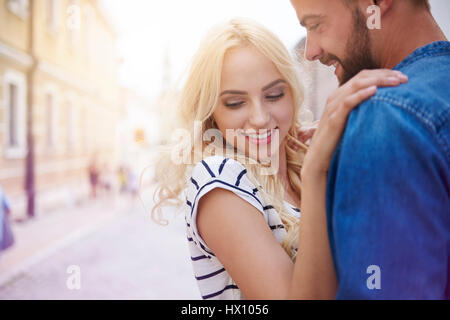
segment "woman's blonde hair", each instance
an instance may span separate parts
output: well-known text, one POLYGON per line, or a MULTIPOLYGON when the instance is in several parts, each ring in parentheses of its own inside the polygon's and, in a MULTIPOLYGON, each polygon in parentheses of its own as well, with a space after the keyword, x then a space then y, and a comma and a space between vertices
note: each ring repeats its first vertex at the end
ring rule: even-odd
MULTIPOLYGON (((203 41, 194 57, 181 93, 177 111, 176 125, 189 131, 194 141, 201 141, 202 146, 201 150, 205 150, 209 143, 202 141, 203 133, 208 129, 217 128, 211 116, 218 104, 221 85, 221 74, 225 54, 231 49, 251 45, 272 61, 288 85, 292 93, 294 108, 292 123, 284 142, 290 141, 285 144, 288 176, 290 184, 294 191, 301 195, 301 186, 300 173, 304 155, 308 148, 297 139, 298 118, 304 98, 303 88, 298 78, 295 63, 288 51, 279 39, 271 32, 259 24, 251 20, 242 18, 236 18, 224 24, 219 25, 211 30, 203 41), (196 121, 201 124, 201 130, 194 130, 194 125, 196 121), (291 147, 292 143, 297 146, 296 150, 291 147)), ((154 196, 155 205, 152 210, 151 215, 154 221, 163 224, 168 224, 162 215, 161 207, 165 205, 180 205, 185 203, 184 194, 193 165, 188 163, 180 164, 174 167, 171 161, 172 146, 168 146, 163 150, 155 169, 158 183, 154 196)), ((249 161, 239 161, 246 167, 248 177, 257 187, 266 203, 272 204, 279 214, 288 234, 281 245, 293 260, 296 254, 295 246, 298 238, 298 219, 287 212, 283 202, 284 196, 284 190, 281 182, 276 174, 268 175, 261 175, 261 164, 249 161)), ((200 160, 209 154, 198 155, 193 143, 189 143, 187 147, 190 158, 200 160)))

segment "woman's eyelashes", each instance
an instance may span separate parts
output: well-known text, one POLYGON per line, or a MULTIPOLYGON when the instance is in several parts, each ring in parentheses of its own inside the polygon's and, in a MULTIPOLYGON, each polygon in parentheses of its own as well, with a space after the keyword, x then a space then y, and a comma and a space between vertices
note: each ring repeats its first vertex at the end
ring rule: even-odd
POLYGON ((278 93, 269 95, 266 96, 266 100, 267 99, 270 101, 275 101, 279 100, 284 97, 284 92, 282 92, 278 93))
MULTIPOLYGON (((279 90, 281 91, 272 92, 267 94, 265 94, 264 99, 270 102, 275 102, 281 99, 285 96, 285 94, 283 90, 279 90)), ((245 104, 247 100, 242 98, 240 99, 230 99, 224 100, 223 104, 227 107, 234 108, 239 107, 245 104)))
POLYGON ((226 107, 232 107, 230 108, 238 107, 244 104, 246 102, 243 100, 228 100, 230 101, 225 101, 224 104, 226 107))

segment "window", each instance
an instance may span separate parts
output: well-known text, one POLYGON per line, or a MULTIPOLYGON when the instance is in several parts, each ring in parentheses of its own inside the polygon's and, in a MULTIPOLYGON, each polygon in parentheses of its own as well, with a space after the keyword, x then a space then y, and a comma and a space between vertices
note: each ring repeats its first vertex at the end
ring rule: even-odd
POLYGON ((83 26, 84 32, 85 45, 86 49, 86 54, 90 61, 92 61, 95 54, 95 33, 96 29, 95 22, 95 13, 93 8, 89 5, 84 9, 85 15, 85 22, 83 26))
POLYGON ((67 18, 66 23, 66 27, 68 35, 68 41, 70 46, 75 46, 79 39, 79 35, 81 26, 81 9, 78 0, 71 0, 66 10, 66 14, 67 18))
POLYGON ((16 84, 9 83, 7 89, 9 93, 9 98, 7 103, 8 113, 9 113, 8 126, 9 130, 8 135, 8 145, 11 147, 16 147, 19 145, 18 138, 18 116, 17 118, 18 112, 17 93, 18 89, 16 84))
POLYGON ((88 112, 87 114, 88 106, 87 108, 88 103, 86 102, 84 107, 82 108, 81 113, 81 123, 82 137, 83 153, 86 154, 88 153, 88 137, 89 123, 88 112))
POLYGON ((45 101, 46 109, 45 113, 46 129, 46 144, 48 149, 54 149, 55 147, 55 98, 53 93, 47 93, 45 97, 45 101))
POLYGON ((46 0, 46 15, 47 27, 51 30, 49 31, 55 32, 57 31, 58 21, 58 0, 46 0))
POLYGON ((7 0, 7 8, 12 12, 22 19, 26 19, 28 17, 29 11, 29 1, 27 0, 7 0))
POLYGON ((75 140, 75 132, 74 106, 73 102, 69 100, 67 104, 66 117, 66 125, 67 133, 66 131, 67 143, 67 149, 69 153, 73 151, 75 140))
POLYGON ((15 71, 7 71, 4 76, 5 115, 5 123, 6 127, 5 142, 6 149, 5 156, 8 158, 24 158, 26 151, 26 80, 25 75, 15 71))

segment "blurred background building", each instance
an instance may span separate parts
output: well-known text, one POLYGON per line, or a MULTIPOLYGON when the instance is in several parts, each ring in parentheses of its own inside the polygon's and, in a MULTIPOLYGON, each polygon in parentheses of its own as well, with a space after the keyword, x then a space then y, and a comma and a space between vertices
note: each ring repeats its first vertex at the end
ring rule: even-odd
POLYGON ((105 12, 100 1, 88 0, 33 0, 0 0, 0 183, 11 199, 14 214, 18 216, 25 215, 27 204, 27 181, 35 196, 35 209, 37 213, 56 207, 81 201, 87 197, 89 188, 87 173, 89 163, 95 160, 99 164, 115 165, 118 160, 116 144, 117 129, 123 110, 117 78, 118 59, 115 53, 116 33, 105 12), (28 131, 32 135, 27 138, 28 131), (30 159, 30 149, 33 153, 30 159))
POLYGON ((304 58, 306 41, 306 37, 303 37, 293 49, 293 55, 297 60, 299 62, 298 67, 299 76, 305 88, 305 93, 304 108, 312 112, 313 119, 300 119, 308 121, 319 120, 325 107, 327 98, 332 92, 338 88, 338 82, 334 73, 334 67, 329 67, 325 66, 318 61, 308 61, 304 58))
POLYGON ((164 124, 161 120, 161 115, 164 111, 163 101, 151 99, 130 88, 125 87, 121 87, 121 103, 123 107, 122 119, 119 123, 118 129, 117 152, 120 165, 132 168, 140 175, 145 172, 145 180, 141 182, 147 185, 153 181, 154 173, 151 165, 157 153, 157 149, 162 143, 164 135, 164 124))

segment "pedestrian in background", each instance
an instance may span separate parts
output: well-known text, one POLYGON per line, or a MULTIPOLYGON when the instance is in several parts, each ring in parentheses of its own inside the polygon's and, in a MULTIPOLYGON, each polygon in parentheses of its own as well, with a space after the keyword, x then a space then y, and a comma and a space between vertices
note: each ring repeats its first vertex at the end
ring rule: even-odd
POLYGON ((95 159, 94 159, 89 166, 88 171, 89 175, 89 179, 91 188, 91 196, 92 198, 96 198, 97 196, 97 188, 99 180, 99 170, 96 163, 95 159))
POLYGON ((10 204, 8 199, 0 186, 0 220, 1 224, 0 231, 0 252, 12 246, 14 242, 13 234, 10 226, 9 219, 9 215, 11 211, 10 204))
POLYGON ((118 176, 120 188, 120 193, 124 193, 126 192, 127 182, 127 177, 125 168, 122 164, 119 168, 118 172, 118 176))
POLYGON ((130 193, 133 200, 137 197, 138 193, 138 189, 139 185, 138 177, 134 170, 132 168, 128 167, 127 170, 127 189, 130 193))
POLYGON ((102 172, 100 175, 100 184, 104 194, 108 195, 112 195, 111 194, 113 190, 113 173, 109 164, 108 163, 104 163, 102 172))

